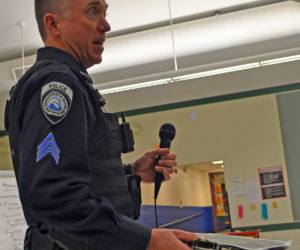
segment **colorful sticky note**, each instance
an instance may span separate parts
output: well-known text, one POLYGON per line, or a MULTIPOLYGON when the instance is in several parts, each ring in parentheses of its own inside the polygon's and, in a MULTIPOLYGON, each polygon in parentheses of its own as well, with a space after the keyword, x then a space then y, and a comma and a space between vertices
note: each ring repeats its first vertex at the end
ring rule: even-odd
POLYGON ((250 204, 250 209, 251 211, 255 211, 256 209, 256 204, 250 204))
POLYGON ((240 205, 238 207, 238 216, 239 218, 243 218, 244 217, 243 212, 243 207, 244 206, 240 205))
POLYGON ((268 212, 267 205, 268 204, 265 203, 261 204, 261 215, 264 220, 268 220, 268 212))
POLYGON ((274 209, 277 209, 278 208, 278 204, 275 200, 273 203, 272 201, 272 205, 274 209))

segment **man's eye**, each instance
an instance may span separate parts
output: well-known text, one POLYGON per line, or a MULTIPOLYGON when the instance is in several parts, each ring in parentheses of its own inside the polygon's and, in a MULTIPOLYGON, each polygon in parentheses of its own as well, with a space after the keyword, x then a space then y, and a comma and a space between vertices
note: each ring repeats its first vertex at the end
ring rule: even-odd
POLYGON ((89 14, 93 15, 97 15, 98 13, 98 12, 97 8, 94 7, 89 10, 89 14))

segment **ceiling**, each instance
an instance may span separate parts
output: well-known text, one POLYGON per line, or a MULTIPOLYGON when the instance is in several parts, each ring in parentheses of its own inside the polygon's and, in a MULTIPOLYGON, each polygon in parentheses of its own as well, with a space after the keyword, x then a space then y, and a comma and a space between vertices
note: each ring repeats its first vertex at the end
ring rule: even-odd
MULTIPOLYGON (((233 65, 254 60, 294 54, 300 52, 300 5, 299 1, 283 0, 170 0, 171 11, 173 19, 174 42, 177 62, 179 70, 184 70, 199 66, 203 70, 233 65), (273 18, 274 13, 280 18, 273 18)), ((148 79, 174 71, 174 58, 169 17, 169 0, 151 0, 146 1, 134 0, 106 0, 109 5, 108 18, 112 28, 105 45, 102 63, 89 69, 96 87, 101 88, 112 85, 134 82, 144 77, 148 79)), ((36 50, 43 45, 38 32, 34 17, 34 0, 11 0, 2 2, 0 21, 0 30, 2 35, 0 39, 0 91, 7 91, 14 83, 12 72, 13 68, 22 66, 22 44, 26 54, 24 60, 26 65, 34 63, 36 50), (24 43, 22 43, 22 28, 17 24, 21 21, 26 23, 23 32, 24 43)), ((111 106, 113 110, 132 109, 139 107, 153 106, 153 101, 156 105, 229 93, 244 90, 228 83, 228 88, 214 86, 218 91, 208 92, 213 89, 203 84, 204 89, 199 85, 200 79, 197 83, 193 81, 188 85, 161 86, 119 94, 113 94, 106 97, 117 103, 123 102, 122 107, 111 106), (157 91, 164 93, 166 89, 177 92, 172 96, 156 101, 157 91), (136 97, 133 104, 132 96, 136 97), (181 95, 178 99, 178 90, 181 95), (207 93, 202 95, 196 93, 207 93)), ((257 84, 252 86, 248 84, 244 89, 257 88, 257 84)), ((260 74, 264 71, 269 76, 269 68, 256 73, 260 74)), ((209 78, 206 82, 213 80, 217 85, 216 78, 209 78)), ((225 76, 230 83, 235 81, 225 76)), ((295 78, 283 81, 287 82, 294 81, 295 78)), ((240 74, 231 75, 239 78, 240 74)))
MULTIPOLYGON (((21 21, 26 23, 24 30, 24 42, 26 55, 34 53, 37 48, 43 45, 39 35, 34 16, 34 0, 14 0, 6 1, 2 0, 1 4, 0 27, 1 34, 3 34, 0 38, 0 61, 4 61, 16 58, 21 56, 22 39, 21 38, 21 28, 17 24, 21 21)), ((109 6, 108 13, 108 20, 112 26, 111 34, 114 36, 142 29, 153 27, 164 23, 169 20, 168 0, 151 0, 146 1, 134 0, 122 1, 124 0, 106 0, 109 6)), ((185 18, 193 16, 197 16, 210 15, 219 10, 229 11, 236 10, 240 8, 246 8, 273 2, 280 2, 270 0, 266 1, 262 0, 212 0, 208 1, 202 0, 188 0, 184 1, 178 0, 170 0, 173 19, 185 18)))

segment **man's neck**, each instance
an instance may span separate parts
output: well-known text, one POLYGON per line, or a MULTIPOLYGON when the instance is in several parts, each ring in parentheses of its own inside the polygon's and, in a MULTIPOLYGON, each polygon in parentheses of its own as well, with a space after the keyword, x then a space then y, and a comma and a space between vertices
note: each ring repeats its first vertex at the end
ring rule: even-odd
POLYGON ((71 55, 77 62, 81 64, 80 60, 79 59, 76 55, 76 54, 72 52, 72 50, 67 48, 62 42, 56 39, 51 39, 51 37, 50 37, 48 38, 47 38, 45 42, 45 46, 47 46, 54 47, 63 51, 71 55))

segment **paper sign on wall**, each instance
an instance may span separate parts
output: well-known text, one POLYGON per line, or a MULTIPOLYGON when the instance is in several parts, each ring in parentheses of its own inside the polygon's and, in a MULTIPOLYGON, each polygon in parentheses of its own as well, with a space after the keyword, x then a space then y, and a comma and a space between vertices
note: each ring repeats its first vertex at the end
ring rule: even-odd
POLYGON ((259 181, 257 178, 252 178, 250 179, 246 179, 245 184, 245 191, 246 197, 248 204, 257 204, 261 203, 262 199, 261 200, 261 195, 259 181))
POLYGON ((244 180, 243 179, 241 175, 235 175, 231 176, 231 182, 236 183, 240 183, 244 180))
POLYGON ((245 194, 244 187, 244 185, 242 184, 238 184, 240 185, 233 185, 230 187, 231 195, 234 196, 241 196, 245 194))
POLYGON ((261 187, 261 191, 263 199, 268 199, 284 197, 286 196, 286 192, 283 174, 282 167, 280 164, 279 166, 275 166, 260 168, 258 170, 260 183, 261 187))

